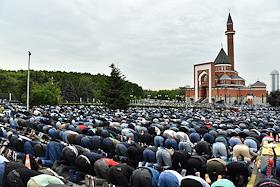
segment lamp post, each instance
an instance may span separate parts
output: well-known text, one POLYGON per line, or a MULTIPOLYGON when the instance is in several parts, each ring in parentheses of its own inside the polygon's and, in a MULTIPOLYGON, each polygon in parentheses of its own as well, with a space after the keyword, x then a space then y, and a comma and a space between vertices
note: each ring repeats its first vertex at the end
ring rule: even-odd
POLYGON ((27 111, 29 111, 29 102, 30 88, 30 59, 31 53, 32 52, 28 51, 28 68, 27 83, 27 104, 26 102, 27 107, 27 111))

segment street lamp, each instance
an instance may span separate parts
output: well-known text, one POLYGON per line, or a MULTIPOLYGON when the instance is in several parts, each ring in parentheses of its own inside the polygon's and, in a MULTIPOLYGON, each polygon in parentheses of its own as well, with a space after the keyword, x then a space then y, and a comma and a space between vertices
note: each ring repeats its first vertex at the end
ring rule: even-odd
POLYGON ((29 102, 30 88, 30 59, 31 53, 32 52, 28 51, 28 68, 27 83, 27 105, 26 103, 27 107, 27 111, 29 111, 29 102))

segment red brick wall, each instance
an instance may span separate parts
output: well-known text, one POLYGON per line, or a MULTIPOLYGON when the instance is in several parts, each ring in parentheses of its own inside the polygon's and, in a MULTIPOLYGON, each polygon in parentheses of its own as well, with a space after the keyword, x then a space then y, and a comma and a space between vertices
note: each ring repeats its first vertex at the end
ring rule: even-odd
MULTIPOLYGON (((267 92, 266 89, 259 89, 261 90, 253 89, 241 89, 239 90, 238 88, 232 89, 234 88, 223 88, 217 89, 219 88, 213 88, 212 91, 212 97, 218 96, 222 96, 223 97, 225 95, 232 97, 237 97, 241 96, 246 97, 249 93, 253 93, 254 96, 259 97, 265 97, 267 96, 267 92)), ((194 89, 187 89, 186 94, 185 92, 186 97, 194 97, 195 92, 194 89)), ((207 91, 207 96, 208 94, 208 88, 207 91)))

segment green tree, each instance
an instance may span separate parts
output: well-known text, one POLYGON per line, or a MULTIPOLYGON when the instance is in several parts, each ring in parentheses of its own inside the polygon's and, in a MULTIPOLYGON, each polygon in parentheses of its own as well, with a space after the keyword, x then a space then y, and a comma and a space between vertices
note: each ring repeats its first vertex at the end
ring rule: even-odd
POLYGON ((153 99, 155 98, 165 100, 169 99, 174 100, 174 99, 178 100, 179 98, 183 97, 185 93, 185 89, 184 87, 180 87, 180 88, 169 90, 160 90, 156 91, 152 90, 144 90, 144 97, 148 98, 149 97, 153 99))
POLYGON ((271 92, 267 99, 268 103, 272 106, 280 106, 280 91, 273 91, 275 92, 271 92))
MULTIPOLYGON (((102 91, 107 88, 107 84, 109 76, 100 74, 94 75, 87 73, 68 72, 56 71, 39 71, 31 70, 30 75, 30 81, 31 85, 50 83, 57 83, 57 85, 61 91, 61 97, 62 101, 75 102, 79 102, 81 97, 85 102, 89 99, 90 102, 94 98, 101 101, 104 96, 102 91)), ((1 81, 0 86, 0 97, 7 98, 11 92, 12 94, 12 99, 18 100, 22 102, 26 102, 27 72, 26 70, 20 70, 16 71, 8 70, 0 70, 0 77, 1 81)), ((121 82, 125 82, 124 89, 124 95, 133 95, 139 98, 143 98, 143 89, 136 84, 125 80, 121 82)))
POLYGON ((48 105, 56 105, 60 103, 61 99, 61 92, 60 87, 56 84, 50 83, 52 82, 48 82, 43 84, 34 83, 32 86, 32 88, 30 100, 31 105, 39 105, 43 104, 48 105))
POLYGON ((127 94, 127 92, 125 92, 125 86, 124 88, 125 82, 125 78, 121 73, 119 69, 113 64, 112 63, 109 67, 112 69, 110 75, 107 80, 106 85, 103 89, 102 92, 102 96, 103 94, 102 100, 107 107, 111 109, 127 109, 129 104, 129 98, 127 94))
POLYGON ((14 93, 15 91, 15 87, 17 84, 17 80, 11 76, 4 75, 2 72, 0 75, 0 93, 14 93))
POLYGON ((98 74, 93 77, 93 95, 96 100, 102 100, 103 98, 103 90, 107 89, 105 87, 107 86, 108 76, 99 74, 98 74))
POLYGON ((141 87, 138 85, 134 83, 128 82, 130 81, 125 81, 124 88, 126 95, 130 96, 131 95, 132 95, 137 98, 140 99, 144 97, 144 93, 142 87, 141 87))

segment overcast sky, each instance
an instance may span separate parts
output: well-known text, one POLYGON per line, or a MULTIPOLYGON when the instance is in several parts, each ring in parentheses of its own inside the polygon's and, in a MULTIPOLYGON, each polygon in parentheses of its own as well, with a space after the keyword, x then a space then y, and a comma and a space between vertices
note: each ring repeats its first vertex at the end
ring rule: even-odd
POLYGON ((235 65, 241 76, 246 79, 246 85, 259 80, 265 82, 270 88, 270 72, 274 69, 280 70, 280 0, 274 0, 185 0, 0 0, 0 68, 13 70, 22 69, 27 69, 27 49, 32 51, 31 65, 32 69, 41 70, 55 70, 109 74, 110 70, 109 65, 114 62, 121 70, 128 80, 137 83, 146 89, 168 89, 188 85, 193 86, 193 64, 214 61, 221 47, 221 42, 227 52, 226 36, 224 34, 228 14, 230 10, 236 32, 235 37, 235 65))

